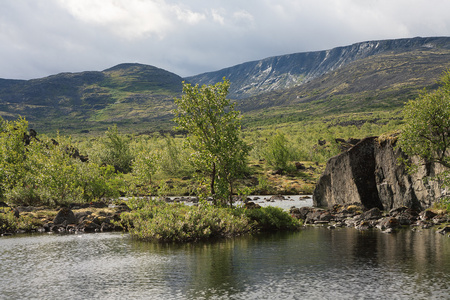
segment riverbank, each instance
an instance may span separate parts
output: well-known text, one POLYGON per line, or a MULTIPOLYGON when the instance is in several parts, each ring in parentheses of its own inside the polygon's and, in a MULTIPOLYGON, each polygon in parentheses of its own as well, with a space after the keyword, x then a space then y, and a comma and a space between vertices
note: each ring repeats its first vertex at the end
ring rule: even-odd
POLYGON ((290 208, 290 214, 294 217, 303 221, 305 225, 316 225, 325 226, 330 229, 334 229, 338 227, 352 227, 358 230, 378 229, 385 233, 391 233, 400 228, 409 227, 414 230, 419 229, 428 229, 432 228, 436 229, 438 233, 447 234, 450 238, 450 215, 446 210, 432 209, 428 209, 420 212, 410 208, 402 207, 390 210, 389 212, 382 211, 377 208, 373 208, 369 210, 364 210, 360 204, 353 204, 351 205, 336 205, 331 209, 325 209, 312 207, 290 208))
POLYGON ((139 239, 163 241, 194 241, 218 237, 229 237, 246 233, 262 231, 297 230, 302 223, 288 214, 287 209, 293 204, 302 205, 311 205, 312 201, 309 196, 291 196, 285 197, 279 195, 261 198, 255 196, 247 199, 258 201, 261 205, 247 201, 243 202, 236 198, 236 208, 218 207, 200 201, 195 197, 176 197, 159 200, 152 198, 128 198, 111 203, 97 202, 80 205, 75 204, 57 209, 51 209, 43 207, 21 206, 13 208, 3 203, 0 209, 0 235, 7 235, 36 232, 45 233, 71 233, 94 232, 127 231, 139 239), (285 209, 278 207, 284 205, 285 209))
MULTIPOLYGON (((385 212, 375 208, 366 211, 358 204, 344 206, 336 205, 331 209, 325 209, 312 207, 312 199, 308 196, 296 196, 271 195, 267 196, 251 196, 243 203, 238 204, 249 210, 269 206, 278 207, 289 212, 291 216, 300 221, 307 226, 324 226, 330 229, 341 227, 352 227, 358 230, 378 229, 386 233, 391 233, 400 228, 409 227, 413 229, 426 229, 433 228, 442 234, 450 234, 450 215, 447 211, 438 209, 428 209, 420 212, 404 207, 385 212)), ((20 233, 68 233, 125 231, 130 228, 124 228, 122 221, 122 214, 134 211, 123 201, 116 203, 97 202, 79 205, 74 204, 70 206, 57 209, 51 209, 44 207, 22 206, 14 208, 9 207, 4 204, 0 209, 0 235, 5 236, 20 233)), ((175 197, 165 199, 167 203, 178 204, 183 203, 189 206, 195 206, 198 202, 195 197, 175 197)))
POLYGON ((88 203, 90 204, 76 205, 55 209, 45 207, 23 206, 19 206, 14 208, 3 205, 0 209, 0 235, 10 235, 18 233, 29 233, 38 232, 43 233, 47 232, 62 233, 91 232, 98 232, 121 231, 124 229, 116 223, 120 220, 120 215, 124 212, 130 211, 130 208, 124 203, 117 205, 109 205, 103 202, 88 203))

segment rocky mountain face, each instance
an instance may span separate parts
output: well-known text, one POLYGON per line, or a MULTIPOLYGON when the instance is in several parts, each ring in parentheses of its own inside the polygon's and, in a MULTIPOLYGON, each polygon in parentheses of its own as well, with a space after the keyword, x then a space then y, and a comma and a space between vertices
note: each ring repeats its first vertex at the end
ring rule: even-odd
POLYGON ((379 110, 390 110, 402 107, 407 100, 414 99, 422 89, 433 89, 438 86, 436 82, 444 72, 450 68, 450 49, 440 48, 424 48, 408 51, 386 52, 355 61, 298 86, 264 93, 238 101, 238 108, 243 112, 271 110, 274 115, 278 111, 283 114, 291 113, 300 114, 304 117, 320 117, 343 113, 366 111, 371 112, 379 110))
POLYGON ((306 83, 325 74, 338 69, 352 62, 373 56, 378 54, 411 51, 419 49, 450 49, 450 37, 442 37, 420 38, 372 41, 358 43, 348 46, 335 48, 330 50, 322 51, 298 53, 273 57, 241 64, 214 72, 210 72, 186 78, 187 81, 196 84, 214 84, 220 81, 225 77, 231 81, 230 98, 237 99, 243 99, 263 93, 288 88, 306 83))
MULTIPOLYGON (((406 155, 396 146, 396 137, 384 139, 370 137, 363 140, 348 150, 332 158, 328 161, 324 172, 317 184, 313 194, 313 200, 314 206, 331 208, 335 205, 341 205, 358 204, 367 209, 376 208, 387 211, 398 208, 407 207, 420 211, 430 207, 435 202, 444 196, 448 196, 449 192, 441 187, 438 181, 433 179, 438 174, 444 170, 441 165, 433 163, 420 166, 416 173, 409 174, 404 165, 397 163, 400 157, 407 159, 406 155)), ((418 163, 418 157, 411 157, 412 162, 418 163)))

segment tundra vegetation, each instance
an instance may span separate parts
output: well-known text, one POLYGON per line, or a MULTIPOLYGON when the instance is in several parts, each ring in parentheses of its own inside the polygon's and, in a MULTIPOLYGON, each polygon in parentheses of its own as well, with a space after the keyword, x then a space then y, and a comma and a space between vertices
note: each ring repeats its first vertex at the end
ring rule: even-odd
MULTIPOLYGON (((407 154, 419 154, 425 159, 441 160, 443 165, 448 164, 447 147, 448 129, 449 73, 442 79, 442 88, 435 92, 425 93, 415 100, 408 103, 402 115, 400 111, 342 114, 316 120, 272 122, 253 124, 241 119, 232 102, 226 98, 229 84, 226 80, 215 85, 201 87, 184 84, 182 97, 176 100, 175 118, 178 128, 172 131, 143 134, 124 133, 116 126, 110 127, 104 134, 97 136, 57 136, 37 135, 30 129, 25 119, 8 120, 0 119, 0 200, 11 206, 29 205, 56 208, 73 204, 116 199, 120 196, 128 196, 131 212, 121 214, 123 225, 136 237, 147 240, 186 241, 234 235, 261 230, 296 229, 300 224, 283 210, 272 208, 249 209, 229 206, 233 196, 256 194, 310 194, 326 160, 342 151, 340 141, 380 134, 402 128, 405 119, 405 128, 400 140, 407 154), (417 110, 425 107, 424 114, 436 110, 429 115, 433 121, 442 120, 440 136, 444 141, 438 140, 436 148, 413 148, 413 137, 424 135, 408 132, 420 124, 417 110), (200 199, 198 207, 167 203, 159 200, 171 195, 178 196, 196 195, 200 199), (209 204, 208 199, 215 199, 215 205, 209 204), (429 157, 430 153, 436 153, 441 156, 429 157), (421 101, 430 101, 426 106, 421 101)), ((39 226, 27 218, 14 219, 12 210, 5 208, 0 215, 1 226, 10 228, 39 226)), ((416 142, 423 145, 432 137, 428 136, 425 140, 416 142)))

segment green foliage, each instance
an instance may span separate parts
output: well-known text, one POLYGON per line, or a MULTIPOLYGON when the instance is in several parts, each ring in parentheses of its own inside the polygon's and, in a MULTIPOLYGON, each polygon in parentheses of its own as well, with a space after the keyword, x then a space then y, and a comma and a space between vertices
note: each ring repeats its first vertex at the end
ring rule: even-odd
POLYGON ((442 210, 446 211, 446 213, 450 214, 450 197, 446 197, 433 204, 433 208, 438 210, 442 210))
POLYGON ((159 201, 149 200, 144 203, 141 202, 134 206, 138 209, 129 213, 125 213, 121 215, 122 222, 129 230, 132 236, 145 240, 153 240, 167 242, 180 242, 195 241, 214 238, 233 236, 245 233, 251 231, 251 225, 248 219, 242 214, 230 208, 222 208, 206 204, 202 204, 198 206, 187 206, 183 204, 169 204, 159 201))
POLYGON ((152 178, 158 169, 158 163, 159 157, 157 153, 143 149, 135 157, 132 163, 133 171, 133 175, 138 179, 138 184, 143 185, 152 185, 152 178))
POLYGON ((8 208, 3 208, 0 212, 0 234, 7 233, 12 233, 16 232, 19 227, 18 223, 18 219, 14 216, 14 211, 8 208))
POLYGON ((162 148, 161 155, 159 163, 161 171, 169 176, 183 176, 187 175, 192 174, 193 171, 192 164, 190 164, 190 153, 188 148, 184 147, 173 138, 164 138, 164 143, 162 148))
POLYGON ((276 169, 287 170, 290 162, 293 156, 293 152, 285 135, 281 132, 277 132, 276 134, 272 136, 268 139, 266 148, 264 149, 263 156, 269 165, 276 169))
POLYGON ((31 205, 36 205, 40 204, 54 206, 76 202, 80 203, 118 195, 117 189, 120 184, 116 179, 114 172, 114 168, 107 166, 102 167, 92 163, 86 163, 72 157, 70 141, 59 137, 60 144, 56 145, 44 138, 40 141, 32 141, 27 148, 27 156, 23 168, 24 176, 6 194, 8 200, 16 204, 31 205))
POLYGON ((39 220, 37 220, 32 218, 28 216, 23 216, 15 217, 14 210, 8 207, 3 207, 5 208, 0 208, 0 234, 9 233, 14 233, 19 230, 23 230, 29 232, 43 225, 39 220))
POLYGON ((258 183, 255 190, 260 194, 270 194, 275 190, 274 187, 272 187, 269 181, 266 176, 260 175, 257 177, 258 183))
POLYGON ((242 208, 237 209, 213 206, 206 203, 201 203, 197 206, 189 206, 182 204, 171 204, 161 201, 140 198, 129 200, 132 211, 121 215, 121 224, 130 231, 131 235, 139 239, 167 242, 183 242, 234 236, 250 232, 261 231, 290 230, 298 230, 301 223, 280 208, 268 207, 249 210, 242 208))
POLYGON ((14 205, 42 205, 57 206, 70 203, 92 201, 100 198, 117 196, 119 188, 122 184, 120 178, 114 172, 114 168, 107 166, 102 167, 90 162, 83 162, 79 159, 74 157, 76 150, 69 139, 58 136, 59 143, 54 143, 50 138, 43 136, 38 139, 27 136, 27 122, 21 118, 15 121, 2 121, 3 130, 0 134, 0 178, 1 196, 14 205))
POLYGON ((256 209, 249 209, 245 211, 246 215, 253 221, 256 223, 256 229, 263 231, 288 230, 294 230, 299 229, 301 223, 296 219, 291 216, 280 208, 268 206, 269 207, 263 207, 256 209))
POLYGON ((104 137, 100 140, 100 144, 99 151, 97 154, 99 164, 110 165, 114 167, 117 172, 126 173, 130 172, 132 164, 134 158, 131 151, 130 146, 130 139, 123 134, 119 133, 118 129, 116 125, 112 126, 114 127, 109 128, 104 137))
POLYGON ((188 143, 193 152, 191 158, 195 168, 210 177, 211 195, 222 204, 231 201, 235 179, 245 171, 247 164, 247 156, 249 148, 240 137, 241 125, 239 114, 234 108, 235 104, 226 98, 228 93, 229 81, 225 80, 213 85, 199 87, 184 83, 182 97, 174 100, 177 107, 174 111, 175 118, 178 128, 189 132, 188 143))
POLYGON ((5 121, 1 118, 0 147, 0 197, 4 196, 5 192, 21 182, 25 175, 24 165, 26 160, 26 151, 25 147, 24 136, 27 132, 28 123, 25 119, 19 118, 18 120, 12 121, 5 121))
POLYGON ((450 159, 448 152, 450 145, 450 71, 446 71, 440 81, 441 87, 437 90, 429 93, 423 92, 418 98, 407 103, 403 112, 405 121, 405 125, 402 133, 399 139, 399 145, 404 152, 410 156, 416 155, 429 162, 436 162, 441 164, 446 167, 450 167, 450 159))

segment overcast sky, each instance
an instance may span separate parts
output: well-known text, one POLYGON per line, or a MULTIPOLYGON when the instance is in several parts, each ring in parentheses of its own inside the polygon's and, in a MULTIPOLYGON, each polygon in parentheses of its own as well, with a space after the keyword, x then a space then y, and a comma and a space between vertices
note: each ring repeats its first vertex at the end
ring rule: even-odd
POLYGON ((415 37, 420 36, 450 36, 450 0, 184 0, 0 0, 0 78, 19 79, 38 78, 62 72, 99 71, 124 62, 137 62, 162 68, 182 76, 196 75, 205 72, 214 71, 248 61, 279 55, 299 52, 323 50, 369 40, 415 37))

